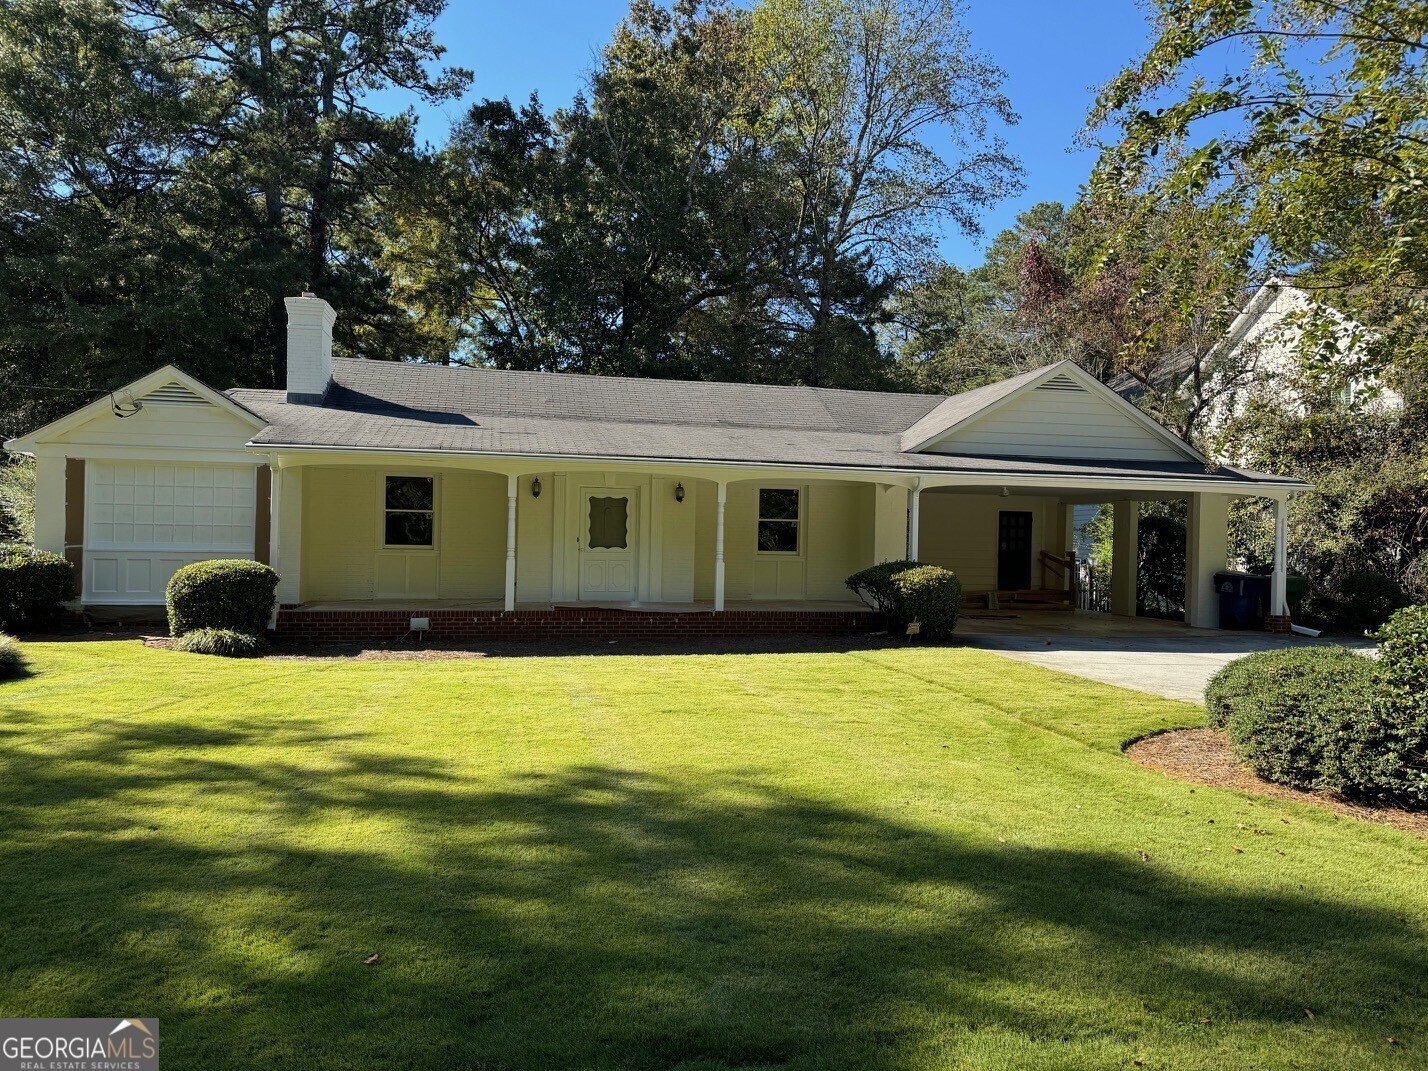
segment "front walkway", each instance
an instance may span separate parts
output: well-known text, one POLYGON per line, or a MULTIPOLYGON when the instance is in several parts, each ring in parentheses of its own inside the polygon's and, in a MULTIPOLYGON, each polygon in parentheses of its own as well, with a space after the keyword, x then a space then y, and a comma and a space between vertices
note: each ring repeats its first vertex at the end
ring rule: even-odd
POLYGON ((972 612, 959 621, 958 632, 969 644, 1002 653, 1008 657, 1076 675, 1169 698, 1199 702, 1209 678, 1230 661, 1253 652, 1307 644, 1342 643, 1347 646, 1368 648, 1372 645, 1361 639, 1329 638, 1316 639, 1278 634, 1193 628, 1180 623, 1083 611, 1032 611, 998 614, 972 612))

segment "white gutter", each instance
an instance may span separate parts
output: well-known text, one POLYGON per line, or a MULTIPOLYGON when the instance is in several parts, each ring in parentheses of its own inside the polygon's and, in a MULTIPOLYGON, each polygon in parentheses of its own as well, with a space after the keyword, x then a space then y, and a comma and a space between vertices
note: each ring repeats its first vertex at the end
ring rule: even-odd
POLYGON ((249 441, 247 448, 264 453, 302 452, 362 454, 396 456, 406 460, 438 461, 451 458, 471 458, 548 466, 554 464, 660 466, 683 468, 701 468, 817 472, 829 475, 900 477, 923 481, 924 490, 939 486, 1041 486, 1053 484, 1059 487, 1093 490, 1111 484, 1127 489, 1204 491, 1208 482, 1228 494, 1277 496, 1311 488, 1311 484, 1290 478, 1272 481, 1218 480, 1208 472, 1205 477, 1142 477, 1138 476, 976 472, 928 468, 840 467, 814 464, 620 456, 495 453, 453 450, 437 451, 406 451, 385 447, 341 446, 303 444, 260 443, 249 441))

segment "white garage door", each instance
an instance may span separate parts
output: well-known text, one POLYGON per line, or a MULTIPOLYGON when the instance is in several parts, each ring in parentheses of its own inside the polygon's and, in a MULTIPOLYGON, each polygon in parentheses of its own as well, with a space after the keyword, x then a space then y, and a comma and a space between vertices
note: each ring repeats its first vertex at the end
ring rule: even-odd
POLYGON ((149 605, 163 603, 166 584, 176 569, 193 561, 229 557, 250 558, 254 555, 256 467, 249 464, 184 464, 161 462, 118 462, 91 460, 86 467, 84 602, 92 604, 149 605))

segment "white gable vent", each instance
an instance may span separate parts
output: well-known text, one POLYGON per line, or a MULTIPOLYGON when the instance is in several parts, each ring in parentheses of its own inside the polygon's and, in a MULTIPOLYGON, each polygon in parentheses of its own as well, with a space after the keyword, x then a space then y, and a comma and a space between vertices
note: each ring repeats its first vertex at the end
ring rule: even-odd
POLYGON ((173 405, 207 405, 207 401, 189 388, 178 383, 168 383, 143 396, 141 400, 146 404, 173 405))
POLYGON ((1061 373, 1052 377, 1043 383, 1039 384, 1035 389, 1045 391, 1068 392, 1085 392, 1086 388, 1078 383, 1065 373, 1061 373))

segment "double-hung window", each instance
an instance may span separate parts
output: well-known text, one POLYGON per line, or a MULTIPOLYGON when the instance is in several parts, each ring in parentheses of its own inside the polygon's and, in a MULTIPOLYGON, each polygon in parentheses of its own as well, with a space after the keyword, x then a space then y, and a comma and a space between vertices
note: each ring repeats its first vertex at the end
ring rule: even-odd
POLYGON ((757 548, 759 552, 797 554, 800 549, 800 491, 795 488, 760 488, 759 493, 757 548))
POLYGON ((434 547, 434 476, 387 476, 385 481, 384 518, 384 542, 386 547, 429 548, 434 547))

